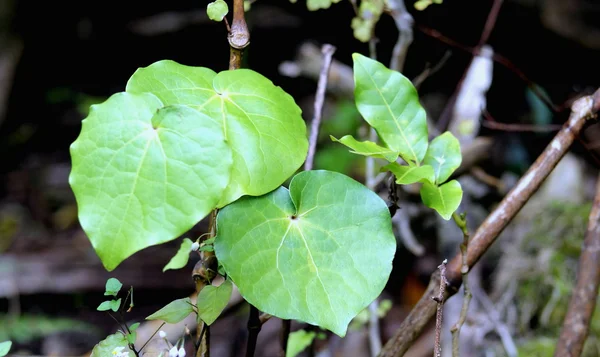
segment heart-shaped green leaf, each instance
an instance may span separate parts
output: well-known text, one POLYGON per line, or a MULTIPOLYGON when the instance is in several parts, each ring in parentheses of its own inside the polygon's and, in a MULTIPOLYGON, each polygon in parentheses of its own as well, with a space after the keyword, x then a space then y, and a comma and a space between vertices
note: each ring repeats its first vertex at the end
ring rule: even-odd
POLYGON ((115 296, 115 298, 122 287, 122 284, 118 279, 114 278, 109 278, 106 283, 105 286, 105 291, 104 295, 107 296, 115 296))
POLYGON ((181 298, 183 299, 178 299, 171 302, 164 307, 159 310, 146 318, 148 320, 162 320, 168 323, 177 323, 181 321, 194 311, 191 302, 189 298, 181 298))
POLYGON ((297 174, 291 181, 289 191, 282 187, 262 197, 245 197, 222 209, 217 218, 216 255, 244 298, 260 310, 284 319, 295 319, 326 328, 343 337, 351 319, 379 295, 389 277, 396 246, 387 205, 379 196, 356 181, 342 174, 326 171, 308 171, 297 174))
POLYGON ((231 166, 231 179, 218 206, 222 207, 234 201, 243 195, 262 195, 275 189, 291 176, 304 162, 308 147, 305 123, 301 116, 301 110, 290 96, 263 76, 253 71, 245 69, 216 73, 206 68, 185 66, 172 61, 165 60, 137 70, 127 84, 127 93, 152 92, 167 105, 180 104, 187 105, 209 115, 222 125, 227 143, 233 151, 233 166, 231 166))
POLYGON ((390 162, 394 162, 398 157, 398 153, 394 151, 384 147, 380 146, 373 142, 369 141, 360 142, 350 135, 346 135, 339 139, 335 138, 334 136, 330 136, 331 140, 338 142, 352 149, 351 153, 377 158, 384 159, 390 162))
POLYGON ((174 239, 189 229, 212 210, 218 203, 230 178, 232 154, 225 140, 220 124, 206 115, 189 107, 181 105, 166 106, 155 96, 148 93, 141 94, 117 93, 101 104, 92 106, 88 117, 83 121, 81 134, 71 146, 72 168, 69 180, 77 200, 80 222, 107 270, 112 270, 125 259, 141 249, 174 239))
POLYGON ((215 321, 229 302, 233 289, 233 283, 229 280, 225 280, 220 286, 209 285, 205 286, 200 292, 197 299, 198 317, 207 324, 210 325, 215 321))
POLYGON ((452 180, 440 186, 433 184, 428 181, 424 182, 421 188, 420 193, 423 203, 427 206, 437 211, 445 220, 449 220, 460 204, 462 197, 462 189, 460 184, 457 180, 452 180))
POLYGON ((451 133, 447 131, 431 141, 424 159, 424 163, 433 167, 435 175, 435 180, 430 181, 440 184, 446 181, 455 170, 460 166, 462 159, 460 145, 459 141, 451 133))
POLYGON ((411 81, 398 72, 390 70, 380 63, 355 52, 353 56, 354 64, 355 98, 357 107, 364 118, 377 132, 388 148, 398 152, 405 161, 411 161, 418 164, 422 161, 427 150, 428 140, 426 114, 419 102, 418 95, 411 81))
POLYGON ((392 172, 396 177, 396 183, 401 184, 411 184, 425 180, 434 181, 434 172, 433 167, 429 165, 415 166, 411 166, 401 165, 395 162, 394 162, 382 167, 382 170, 388 170, 392 172))
POLYGON ((173 256, 167 265, 163 268, 163 272, 170 269, 180 269, 184 267, 188 262, 193 242, 188 238, 184 238, 178 251, 175 256, 173 256))
POLYGON ((119 332, 108 336, 93 347, 93 349, 90 357, 102 357, 115 356, 121 353, 129 353, 130 356, 134 352, 130 350, 126 336, 122 333, 119 332))
POLYGON ((207 14, 210 20, 221 22, 228 12, 228 7, 227 3, 223 0, 216 0, 208 4, 207 9, 207 14))

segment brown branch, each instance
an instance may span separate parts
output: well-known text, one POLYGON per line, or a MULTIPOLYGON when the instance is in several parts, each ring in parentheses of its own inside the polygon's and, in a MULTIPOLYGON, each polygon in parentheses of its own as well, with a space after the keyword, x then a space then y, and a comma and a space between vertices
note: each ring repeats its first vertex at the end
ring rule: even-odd
POLYGON ((437 303, 436 312, 435 340, 434 343, 434 357, 441 357, 442 353, 441 346, 441 338, 443 323, 443 307, 445 300, 445 295, 446 287, 448 283, 446 279, 446 270, 447 260, 444 260, 438 267, 440 274, 439 286, 438 295, 431 298, 437 303))
POLYGON ((231 25, 231 31, 229 32, 228 39, 230 46, 230 56, 229 69, 232 70, 241 68, 243 49, 249 45, 250 41, 250 35, 247 24, 245 20, 244 4, 243 0, 234 0, 233 9, 233 19, 231 25))
POLYGON ((564 320, 556 350, 554 356, 561 356, 575 357, 580 356, 587 336, 589 332, 589 325, 595 308, 600 282, 600 175, 599 175, 595 197, 591 212, 579 262, 576 285, 570 300, 568 309, 564 320))
POLYGON ((258 335, 261 329, 262 325, 260 319, 259 312, 257 308, 251 305, 250 306, 250 310, 248 322, 247 326, 249 333, 249 335, 246 350, 246 357, 253 357, 255 352, 257 341, 258 335))
POLYGON ((287 348, 289 337, 289 336, 291 329, 291 320, 287 319, 283 320, 282 321, 281 332, 280 337, 280 341, 282 352, 282 356, 286 356, 287 352, 287 348))
POLYGON ((463 241, 460 247, 462 262, 461 272, 464 286, 464 297, 459 319, 455 325, 451 328, 452 338, 452 357, 459 357, 460 339, 460 331, 466 320, 469 306, 472 296, 468 282, 468 276, 469 268, 466 256, 467 256, 468 245, 470 236, 468 231, 466 219, 466 214, 459 215, 454 212, 453 217, 454 221, 461 230, 463 234, 463 241))
MULTIPOLYGON (((481 225, 470 241, 467 254, 467 264, 471 269, 493 243, 498 236, 535 192, 568 150, 588 119, 595 117, 599 107, 600 89, 594 95, 581 98, 573 103, 572 112, 569 119, 527 172, 481 225)), ((421 333, 424 327, 434 315, 436 307, 429 298, 432 294, 431 281, 439 281, 439 275, 437 272, 432 275, 429 287, 422 297, 399 328, 396 333, 385 345, 380 356, 384 357, 401 356, 410 346, 415 338, 421 333)), ((449 296, 455 294, 462 282, 462 276, 461 271, 463 264, 460 253, 449 262, 446 276, 449 283, 445 294, 449 296)))
POLYGON ((311 125, 311 129, 309 141, 309 147, 307 157, 305 163, 304 170, 308 171, 313 168, 314 156, 316 151, 316 147, 318 139, 319 129, 321 121, 324 101, 328 78, 328 76, 332 61, 332 57, 336 49, 333 45, 325 44, 322 48, 323 61, 319 78, 314 105, 314 116, 311 125))

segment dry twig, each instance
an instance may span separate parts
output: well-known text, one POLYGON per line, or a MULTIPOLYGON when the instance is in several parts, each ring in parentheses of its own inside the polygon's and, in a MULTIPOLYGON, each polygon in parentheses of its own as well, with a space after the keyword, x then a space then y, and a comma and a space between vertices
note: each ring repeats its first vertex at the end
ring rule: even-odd
POLYGON ((461 272, 463 281, 464 291, 464 298, 459 319, 455 325, 451 328, 452 336, 452 353, 453 357, 460 357, 459 353, 460 331, 463 324, 465 323, 468 311, 470 301, 472 296, 468 282, 468 277, 469 267, 467 261, 467 252, 469 241, 469 234, 466 221, 466 214, 459 215, 454 212, 453 217, 454 221, 461 230, 463 234, 463 241, 460 247, 462 262, 461 272))
POLYGON ((598 293, 598 288, 600 284, 600 176, 599 176, 596 193, 590 216, 579 262, 576 285, 572 295, 561 331, 560 336, 554 356, 564 356, 575 357, 580 356, 585 341, 589 331, 589 327, 592 315, 594 311, 598 293))

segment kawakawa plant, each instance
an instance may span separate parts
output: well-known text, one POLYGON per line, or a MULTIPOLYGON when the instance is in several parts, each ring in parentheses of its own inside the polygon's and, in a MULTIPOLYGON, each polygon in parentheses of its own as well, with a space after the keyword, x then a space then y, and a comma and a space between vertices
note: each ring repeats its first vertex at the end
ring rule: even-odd
MULTIPOLYGON (((208 68, 192 67, 165 60, 137 70, 129 80, 125 90, 92 107, 78 138, 71 146, 72 164, 70 182, 78 203, 80 223, 107 270, 112 270, 131 255, 147 247, 176 239, 217 208, 217 237, 212 242, 227 285, 220 291, 202 290, 197 304, 174 302, 150 317, 161 319, 179 308, 181 320, 191 312, 204 311, 202 306, 217 306, 218 312, 198 317, 210 325, 228 302, 233 282, 244 298, 263 312, 285 319, 296 319, 328 329, 344 337, 350 320, 379 295, 388 280, 396 247, 388 206, 378 195, 351 178, 339 173, 320 170, 300 172, 292 178, 288 188, 280 186, 297 171, 307 156, 306 126, 292 97, 257 72, 246 69, 216 73, 208 68)), ((359 54, 354 54, 355 101, 360 113, 377 132, 382 142, 360 142, 349 136, 336 139, 356 153, 386 160, 384 169, 394 173, 398 184, 422 183, 421 196, 424 203, 448 220, 461 202, 462 192, 458 181, 445 182, 461 162, 459 142, 448 132, 429 143, 425 112, 419 103, 416 90, 403 75, 359 54)), ((187 260, 191 239, 182 243, 184 255, 179 254, 170 267, 182 267, 187 260)))

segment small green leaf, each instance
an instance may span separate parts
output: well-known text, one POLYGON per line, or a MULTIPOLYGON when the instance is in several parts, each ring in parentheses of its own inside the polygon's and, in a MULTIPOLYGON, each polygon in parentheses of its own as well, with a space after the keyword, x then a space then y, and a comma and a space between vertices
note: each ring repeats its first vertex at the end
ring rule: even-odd
POLYGON ((396 183, 401 184, 410 184, 418 182, 425 180, 434 181, 434 172, 433 167, 429 165, 415 166, 411 166, 401 165, 395 162, 394 162, 382 167, 381 171, 382 170, 388 170, 392 172, 396 177, 396 183))
POLYGON ((93 349, 90 357, 111 357, 116 355, 115 351, 116 352, 130 352, 128 356, 133 356, 133 351, 130 350, 126 337, 121 333, 116 333, 111 335, 107 336, 108 337, 97 344, 93 349))
POLYGON ((380 146, 373 142, 369 141, 360 142, 350 135, 347 135, 339 139, 338 139, 333 136, 330 136, 331 140, 338 142, 352 149, 350 152, 361 155, 366 156, 370 156, 376 158, 384 159, 390 162, 394 162, 398 157, 398 153, 394 151, 384 147, 380 146))
POLYGON ((439 4, 443 3, 442 2, 442 0, 419 0, 414 3, 415 10, 416 9, 420 11, 421 11, 425 10, 428 6, 434 3, 439 4))
POLYGON ((456 169, 460 166, 462 159, 459 140, 455 138, 453 134, 447 131, 431 141, 424 159, 424 163, 433 167, 435 175, 435 180, 429 180, 438 184, 438 185, 446 181, 456 169))
POLYGON ((10 350, 10 349, 12 345, 12 341, 3 341, 5 342, 0 342, 0 357, 6 356, 10 350))
POLYGON ((309 332, 305 330, 299 330, 289 334, 288 343, 287 341, 286 357, 295 357, 308 347, 312 342, 316 336, 316 332, 312 331, 309 332))
POLYGON ((342 174, 327 171, 318 170, 301 172, 292 179, 288 190, 282 187, 266 195, 258 197, 244 197, 220 210, 217 219, 216 256, 245 299, 262 311, 284 319, 295 319, 326 328, 343 337, 352 318, 378 296, 388 280, 396 247, 396 241, 392 231, 390 215, 386 203, 376 194, 358 182, 342 174))
POLYGON ((420 164, 427 151, 428 141, 428 135, 425 111, 420 104, 416 90, 409 79, 397 72, 390 70, 380 63, 355 52, 353 56, 354 64, 355 98, 357 107, 364 118, 376 131, 387 147, 399 153, 405 161, 420 164))
POLYGON ((214 250, 214 249, 213 245, 204 245, 199 248, 200 251, 209 252, 213 252, 214 250))
POLYGON ((189 298, 183 298, 175 300, 168 304, 164 307, 146 318, 148 320, 162 320, 168 323, 174 324, 179 322, 185 318, 194 311, 191 302, 189 298))
POLYGON ((122 287, 122 284, 118 279, 114 278, 109 278, 106 283, 105 291, 104 295, 106 296, 108 295, 117 297, 116 296, 122 287))
POLYGON ((311 11, 319 10, 320 9, 325 9, 329 8, 332 4, 340 2, 342 0, 307 0, 307 8, 311 11))
POLYGON ((223 18, 227 15, 228 11, 228 6, 226 2, 222 0, 217 0, 208 4, 207 9, 207 14, 208 16, 211 20, 219 22, 223 20, 223 18))
POLYGON ((136 339, 137 337, 137 333, 134 331, 133 331, 125 336, 128 336, 126 337, 129 344, 135 344, 136 339))
POLYGON ((117 312, 119 309, 121 305, 121 298, 114 300, 109 301, 110 309, 115 312, 117 312))
POLYGON ((220 286, 208 285, 203 288, 198 295, 197 301, 198 315, 207 325, 211 325, 216 320, 228 303, 232 293, 233 285, 230 280, 226 279, 220 286))
POLYGON ((462 199, 462 189, 460 184, 457 180, 452 180, 440 186, 433 184, 428 181, 424 182, 420 192, 423 203, 427 206, 437 211, 445 220, 449 220, 460 204, 462 199))
POLYGON ((111 301, 104 301, 97 307, 97 311, 107 311, 111 309, 112 305, 111 301))
POLYGON ((163 272, 170 269, 180 269, 184 267, 188 262, 191 250, 191 247, 193 243, 189 238, 184 238, 178 251, 174 257, 172 257, 168 264, 163 268, 163 272))
POLYGON ((139 321, 138 323, 136 323, 132 324, 129 328, 130 331, 136 331, 140 325, 139 321))
POLYGON ((351 26, 354 31, 354 37, 363 42, 368 42, 373 36, 375 27, 384 9, 384 0, 362 0, 360 3, 359 11, 356 17, 351 21, 351 26))
POLYGON ((72 168, 69 181, 77 199, 80 222, 106 269, 111 271, 125 259, 139 250, 174 239, 189 229, 217 206, 230 179, 232 153, 226 141, 220 124, 213 119, 187 106, 179 105, 166 105, 151 93, 119 93, 110 97, 106 102, 92 107, 89 116, 83 121, 81 134, 71 146, 72 168))

